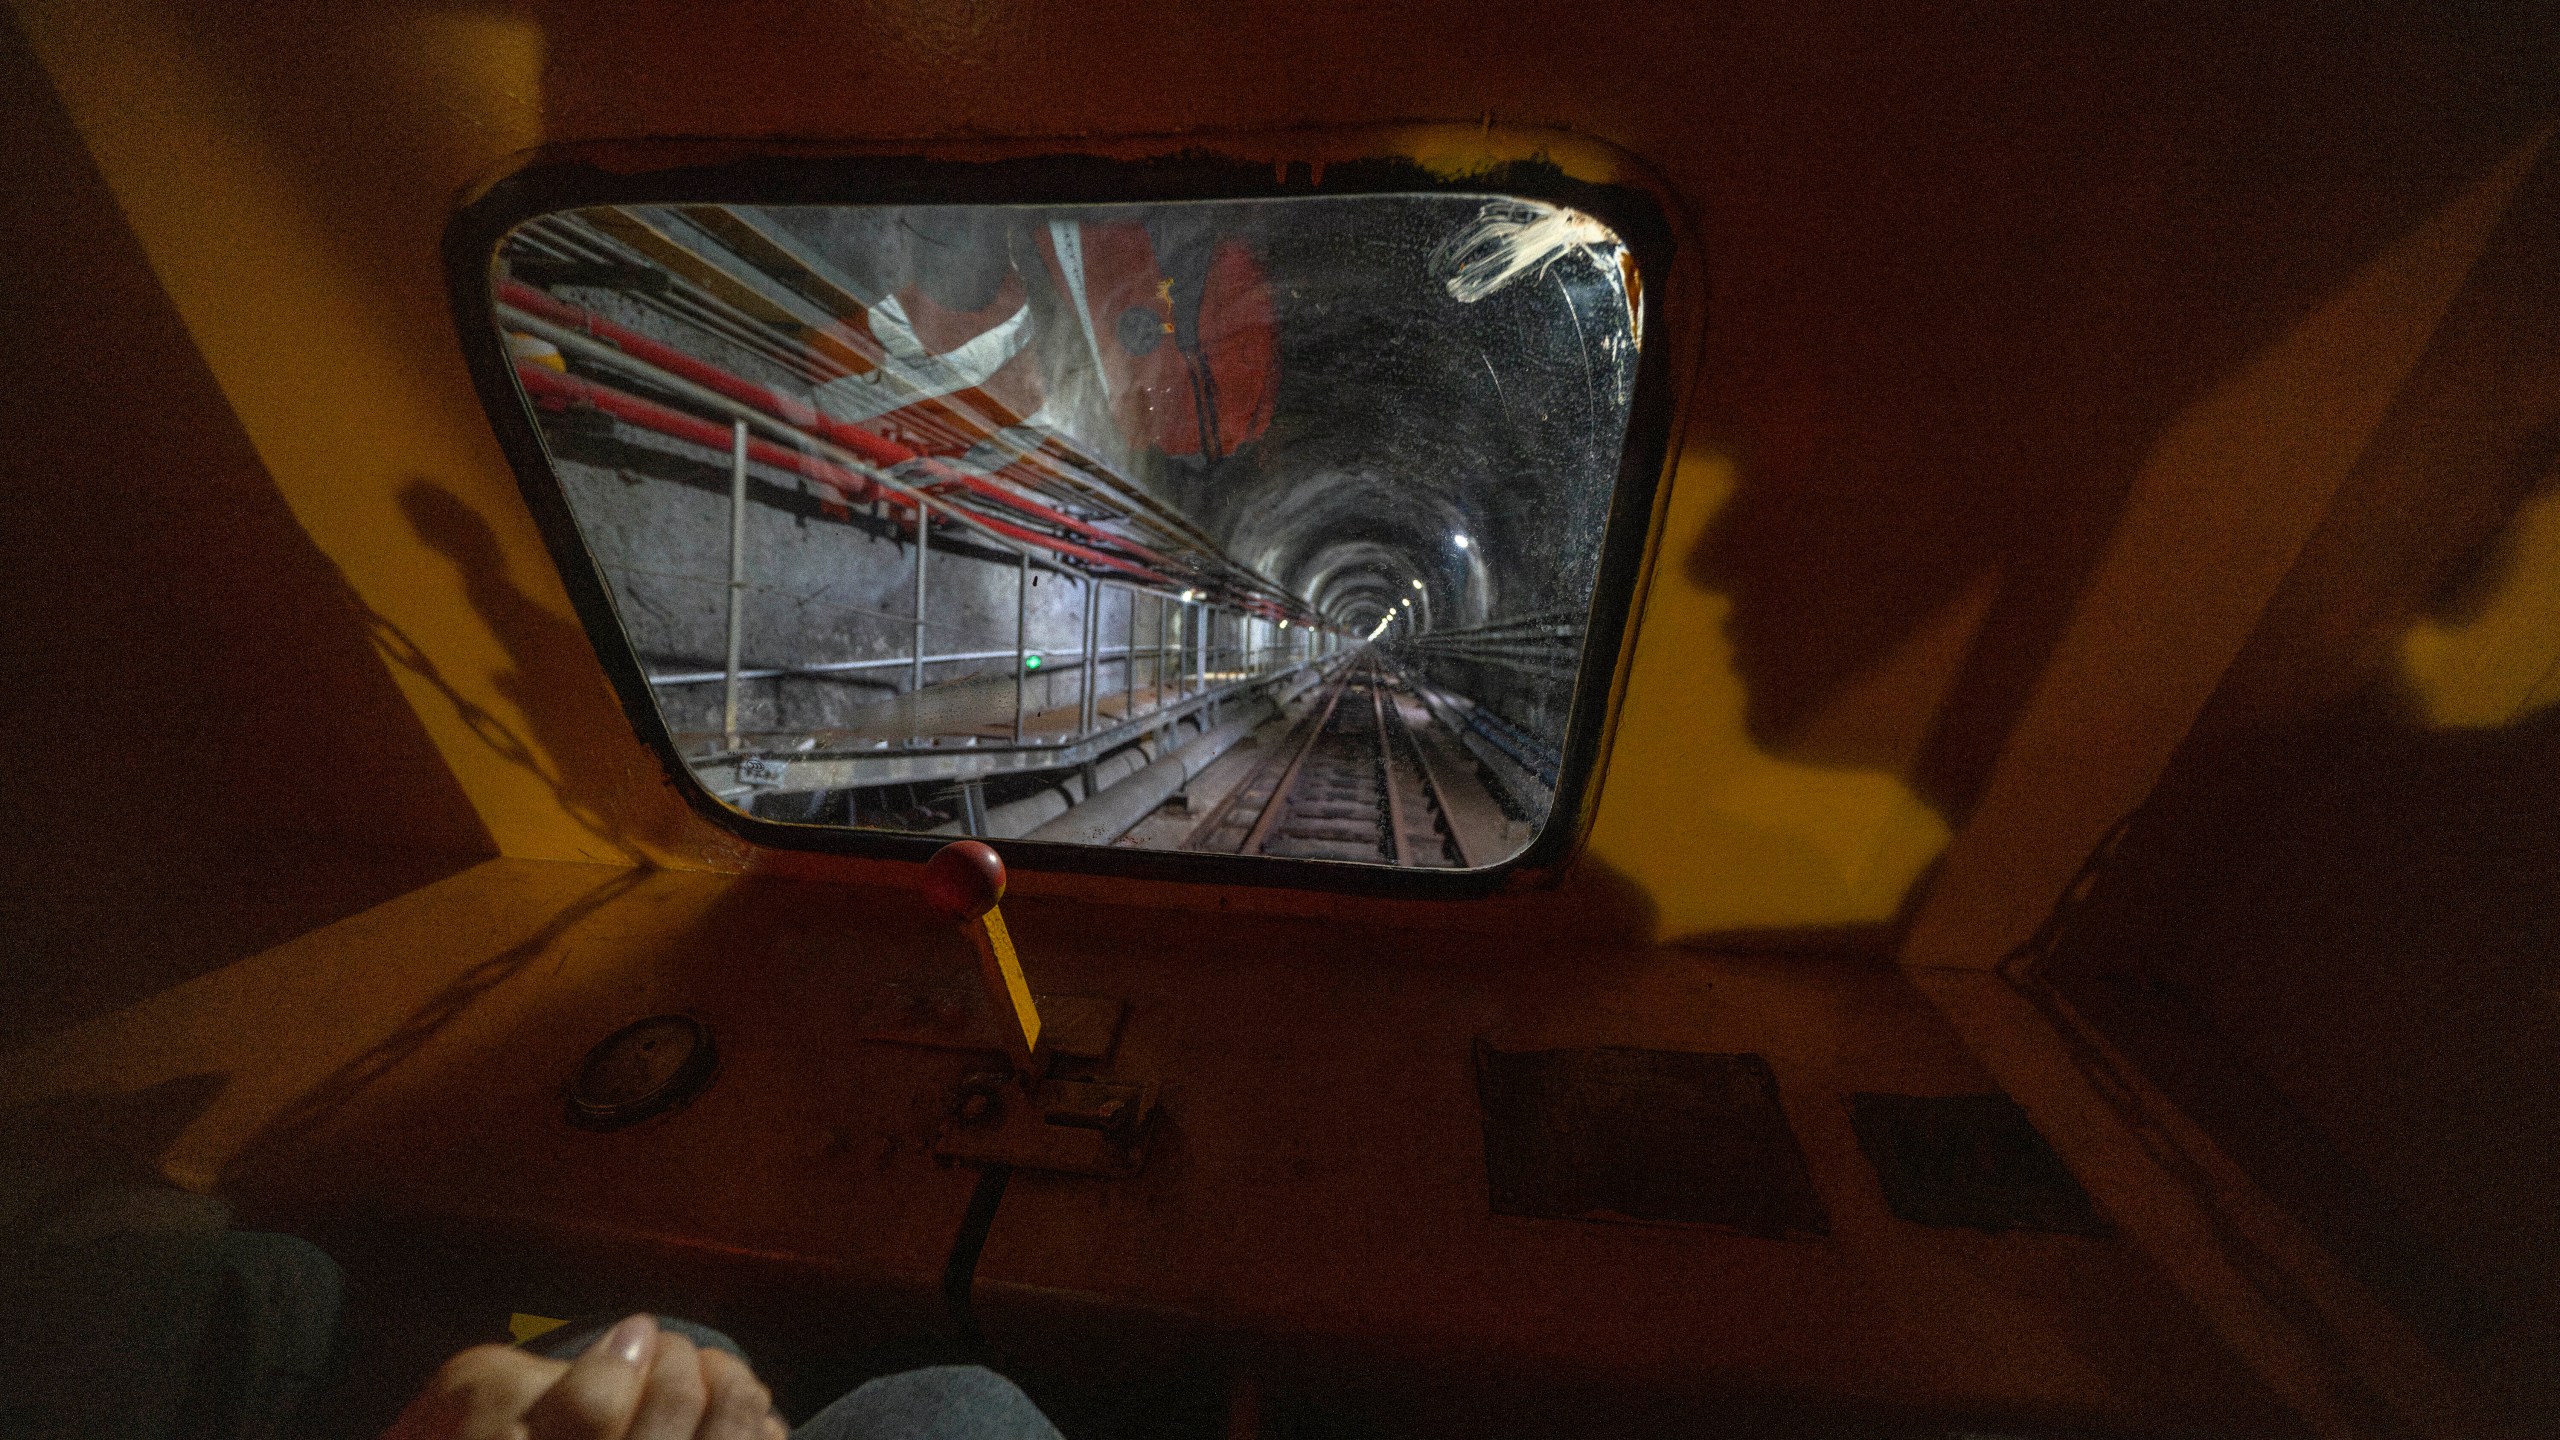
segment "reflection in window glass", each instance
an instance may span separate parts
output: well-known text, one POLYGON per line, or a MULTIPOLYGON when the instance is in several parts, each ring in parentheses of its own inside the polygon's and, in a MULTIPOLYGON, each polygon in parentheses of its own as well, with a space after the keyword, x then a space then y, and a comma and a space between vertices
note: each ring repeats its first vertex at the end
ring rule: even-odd
POLYGON ((1548 818, 1640 341, 1634 267, 1607 227, 1574 211, 1500 196, 1411 195, 1088 207, 589 207, 525 222, 499 248, 496 320, 576 521, 684 763, 720 801, 757 817, 804 824, 1439 868, 1487 867, 1517 855, 1548 818))

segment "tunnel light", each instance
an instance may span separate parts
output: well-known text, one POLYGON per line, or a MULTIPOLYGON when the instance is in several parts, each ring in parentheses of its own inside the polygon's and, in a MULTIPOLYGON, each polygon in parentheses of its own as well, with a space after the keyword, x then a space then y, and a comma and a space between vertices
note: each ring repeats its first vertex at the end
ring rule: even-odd
POLYGON ((1041 668, 1044 662, 1043 657, 1037 654, 1025 655, 1024 664, 1025 669, 1029 671, 1035 671, 1041 668))
POLYGON ((1412 588, 1418 591, 1424 589, 1424 582, 1417 578, 1411 581, 1412 588))
POLYGON ((1457 533, 1452 535, 1453 545, 1462 550, 1470 549, 1472 543, 1469 536, 1463 533, 1457 533))
POLYGON ((1196 591, 1186 589, 1181 592, 1179 599, 1182 603, 1192 603, 1197 597, 1196 591))

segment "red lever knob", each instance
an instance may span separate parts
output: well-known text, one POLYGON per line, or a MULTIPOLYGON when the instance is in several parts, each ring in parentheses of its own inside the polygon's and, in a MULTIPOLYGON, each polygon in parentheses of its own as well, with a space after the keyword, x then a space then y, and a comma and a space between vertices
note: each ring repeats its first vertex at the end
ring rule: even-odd
POLYGON ((959 840, 946 845, 933 855, 925 867, 922 889, 927 904, 950 920, 961 922, 973 920, 995 908, 1006 889, 1006 868, 1000 856, 990 847, 976 840, 959 840))
POLYGON ((998 906, 1006 886, 1006 869, 994 849, 973 839, 946 844, 927 861, 921 889, 929 906, 957 924, 979 959, 980 977, 993 1016, 1002 1016, 1004 1044, 1020 1076, 1034 1073, 1042 1021, 998 906))

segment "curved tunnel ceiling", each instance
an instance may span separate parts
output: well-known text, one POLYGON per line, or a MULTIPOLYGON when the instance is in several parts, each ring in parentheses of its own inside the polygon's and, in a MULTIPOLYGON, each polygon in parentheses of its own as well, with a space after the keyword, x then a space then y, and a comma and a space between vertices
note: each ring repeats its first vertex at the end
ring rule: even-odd
POLYGON ((1627 421, 1638 336, 1622 249, 1597 221, 1554 206, 1481 195, 1383 195, 1036 210, 1006 207, 837 208, 768 212, 824 255, 857 292, 901 299, 914 321, 1024 309, 1042 379, 1039 419, 1109 456, 1199 525, 1231 555, 1359 634, 1422 580, 1416 608, 1447 629, 1584 605, 1627 421))
POLYGON ((1566 212, 1474 197, 1402 196, 1218 207, 1268 261, 1277 318, 1278 397, 1267 433, 1228 457, 1169 462, 1167 480, 1237 559, 1274 578, 1346 628, 1362 634, 1423 582, 1413 608, 1428 628, 1461 628, 1584 603, 1622 443, 1635 358, 1632 309, 1615 247, 1595 224, 1566 212), (1521 246, 1503 227, 1524 217, 1551 230, 1521 246))

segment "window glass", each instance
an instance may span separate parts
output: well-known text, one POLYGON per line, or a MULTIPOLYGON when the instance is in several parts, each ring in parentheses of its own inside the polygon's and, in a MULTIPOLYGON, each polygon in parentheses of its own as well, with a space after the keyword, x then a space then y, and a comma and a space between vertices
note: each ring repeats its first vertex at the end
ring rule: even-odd
POLYGON ((1641 343, 1636 268, 1607 226, 1573 210, 1502 196, 1427 194, 1105 206, 594 206, 523 222, 498 248, 495 324, 627 644, 686 769, 725 806, 789 823, 1431 868, 1483 868, 1516 856, 1548 820, 1641 343))

